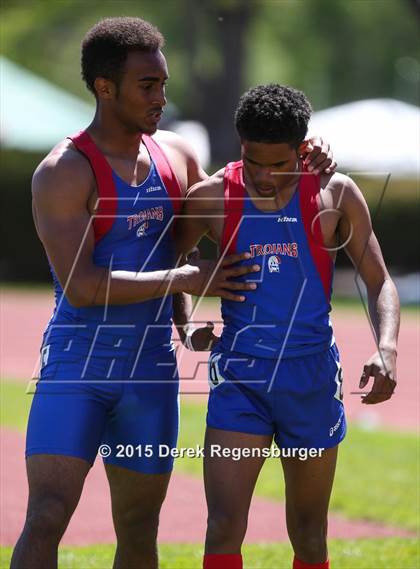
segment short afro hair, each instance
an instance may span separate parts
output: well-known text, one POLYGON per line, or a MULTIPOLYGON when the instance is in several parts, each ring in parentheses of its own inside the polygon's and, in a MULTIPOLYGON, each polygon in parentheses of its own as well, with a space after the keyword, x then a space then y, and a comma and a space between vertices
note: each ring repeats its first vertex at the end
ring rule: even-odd
POLYGON ((276 84, 270 84, 253 87, 241 96, 235 115, 235 126, 241 139, 253 142, 270 143, 287 143, 296 147, 302 143, 307 133, 308 123, 311 116, 312 108, 304 93, 293 88, 276 84))
POLYGON ((92 28, 87 33, 82 43, 81 65, 82 71, 82 77, 90 91, 96 96, 94 82, 97 77, 104 77, 113 81, 118 86, 120 82, 128 53, 132 51, 141 51, 149 53, 155 52, 164 46, 164 37, 156 27, 144 20, 134 17, 115 17, 101 20, 92 28))

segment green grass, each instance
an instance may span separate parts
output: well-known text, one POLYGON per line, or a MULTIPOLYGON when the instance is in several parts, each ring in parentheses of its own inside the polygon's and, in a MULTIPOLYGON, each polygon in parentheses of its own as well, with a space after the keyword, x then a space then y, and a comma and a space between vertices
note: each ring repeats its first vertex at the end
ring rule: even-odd
MULTIPOLYGON (((340 448, 338 465, 331 502, 331 511, 339 512, 350 518, 361 518, 418 531, 420 498, 418 486, 420 445, 418 437, 413 434, 395 433, 383 431, 365 431, 351 424, 348 434, 340 448)), ((31 397, 25 394, 25 385, 8 381, 1 385, 1 425, 21 430, 25 429, 31 397)), ((184 396, 181 412, 181 425, 178 447, 192 447, 203 443, 205 423, 205 404, 191 401, 184 396)), ((284 499, 283 477, 279 461, 275 459, 267 459, 256 487, 257 495, 277 500, 284 499)), ((184 457, 176 460, 175 471, 202 477, 201 459, 184 457)))
MULTIPOLYGON (((391 569, 419 569, 419 544, 413 539, 395 539, 360 540, 356 541, 338 540, 330 540, 329 547, 333 569, 391 569)), ((59 559, 59 569, 111 569, 115 546, 109 545, 98 545, 87 547, 64 547, 60 550, 59 559)), ((268 545, 247 545, 243 547, 244 565, 245 569, 290 569, 292 556, 291 547, 287 544, 270 544, 268 545)), ((202 556, 202 546, 185 544, 161 544, 160 549, 160 569, 200 569, 202 556)), ((8 547, 1 550, 1 556, 0 569, 8 568, 12 549, 8 547)))
POLYGON ((25 431, 32 397, 25 393, 27 384, 21 382, 5 381, 2 380, 0 384, 0 426, 25 431))
MULTIPOLYGON (((347 436, 340 448, 339 458, 331 503, 331 511, 338 511, 351 518, 363 518, 415 530, 419 528, 420 497, 418 488, 420 443, 417 435, 379 431, 365 431, 351 424, 347 436)), ((205 405, 186 401, 182 404, 181 427, 178 447, 187 447, 202 443, 204 436, 205 405)), ((280 463, 275 459, 268 459, 265 464, 256 487, 257 495, 279 500, 284 498, 283 478, 280 463)), ((201 477, 202 470, 201 461, 193 458, 184 458, 176 460, 176 470, 201 477)))

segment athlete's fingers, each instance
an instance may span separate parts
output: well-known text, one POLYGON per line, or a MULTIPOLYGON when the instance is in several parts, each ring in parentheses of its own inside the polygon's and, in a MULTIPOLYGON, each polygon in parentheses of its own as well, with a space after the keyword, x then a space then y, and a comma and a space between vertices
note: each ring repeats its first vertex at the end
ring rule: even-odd
POLYGON ((369 404, 374 404, 383 402, 389 399, 392 395, 396 386, 396 382, 381 373, 377 370, 374 375, 374 382, 371 391, 362 399, 362 403, 369 404))
POLYGON ((224 270, 223 275, 225 278, 241 276, 247 274, 257 272, 261 269, 259 265, 245 265, 247 266, 234 267, 227 269, 224 270))
POLYGON ((371 375, 373 375, 373 368, 372 364, 370 365, 365 365, 363 369, 363 370, 359 384, 359 388, 364 388, 367 384, 371 375))
POLYGON ((321 151, 310 163, 307 170, 312 171, 316 174, 322 172, 324 172, 327 167, 332 163, 332 154, 328 155, 321 151))
POLYGON ((221 283, 221 287, 232 290, 254 290, 258 287, 256 283, 240 282, 226 280, 221 283))
POLYGON ((321 152, 325 152, 327 155, 329 148, 329 144, 324 142, 321 137, 315 136, 308 139, 303 147, 303 153, 306 154, 304 161, 305 165, 309 165, 321 152))
POLYGON ((222 261, 221 265, 224 267, 232 265, 251 258, 251 254, 248 252, 244 252, 239 254, 234 254, 226 256, 222 261))
POLYGON ((245 301, 245 296, 236 295, 231 293, 225 289, 222 289, 216 293, 216 296, 221 296, 219 297, 227 300, 231 300, 237 302, 241 302, 245 301))
POLYGON ((191 336, 191 342, 193 347, 195 351, 207 351, 211 349, 214 344, 218 342, 219 338, 213 333, 214 328, 214 324, 208 321, 205 327, 195 329, 191 336))
POLYGON ((337 163, 334 159, 331 164, 325 169, 325 173, 328 174, 335 172, 335 171, 337 167, 337 163))
POLYGON ((306 139, 299 147, 299 153, 304 159, 304 164, 306 165, 310 162, 312 158, 316 157, 319 153, 323 144, 323 141, 321 137, 316 136, 306 139))

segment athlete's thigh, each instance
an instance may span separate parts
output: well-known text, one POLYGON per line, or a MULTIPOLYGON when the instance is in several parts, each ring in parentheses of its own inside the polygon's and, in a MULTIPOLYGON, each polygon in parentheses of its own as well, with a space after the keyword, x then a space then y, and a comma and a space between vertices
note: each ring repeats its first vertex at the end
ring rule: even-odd
POLYGON ((26 462, 29 489, 28 516, 36 515, 41 512, 52 511, 56 517, 69 518, 76 507, 80 497, 85 479, 90 467, 89 462, 78 458, 60 455, 39 454, 30 456, 26 462))
POLYGON ((284 472, 286 491, 286 508, 289 515, 307 519, 314 518, 322 519, 326 517, 334 478, 338 450, 338 446, 323 450, 320 456, 312 457, 302 460, 297 457, 286 458, 282 458, 282 464, 284 472))
POLYGON ((171 472, 160 474, 146 474, 112 464, 106 464, 105 467, 110 487, 113 516, 117 531, 120 523, 125 519, 134 524, 139 520, 158 515, 162 504, 165 498, 168 485, 170 480, 171 472))
MULTIPOLYGON (((77 457, 93 464, 108 420, 108 413, 119 399, 122 386, 106 378, 109 365, 107 349, 91 349, 93 330, 85 330, 86 337, 82 337, 71 330, 57 328, 49 335, 48 344, 45 339, 42 351, 42 365, 31 408, 27 432, 26 456, 38 454, 53 454, 77 457)), ((117 362, 113 369, 119 370, 121 363, 117 362)))
POLYGON ((205 439, 204 460, 204 479, 207 503, 210 515, 215 511, 220 511, 247 514, 257 479, 265 460, 262 450, 271 448, 272 435, 259 435, 229 431, 207 427, 205 439), (255 456, 252 455, 252 449, 256 449, 255 456), (245 454, 251 454, 246 458, 245 454))
POLYGON ((26 457, 39 454, 62 455, 76 457, 87 461, 92 465, 95 459, 100 442, 106 425, 109 402, 88 390, 80 383, 61 384, 57 382, 46 382, 40 381, 32 402, 27 431, 26 446, 26 457))
POLYGON ((178 401, 179 382, 176 367, 175 356, 172 352, 160 354, 158 363, 154 358, 142 358, 140 370, 132 380, 124 382, 122 395, 110 416, 103 440, 109 447, 110 454, 104 460, 106 464, 110 464, 144 474, 154 475, 170 473, 173 467, 173 455, 172 450, 177 444, 179 414, 178 401), (157 366, 159 362, 169 365, 157 366))

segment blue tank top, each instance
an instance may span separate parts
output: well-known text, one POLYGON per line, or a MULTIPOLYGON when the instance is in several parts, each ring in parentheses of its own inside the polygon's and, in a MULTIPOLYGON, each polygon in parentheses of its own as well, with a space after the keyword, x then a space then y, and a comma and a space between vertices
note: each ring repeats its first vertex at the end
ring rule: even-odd
POLYGON ((227 164, 224 177, 225 195, 225 218, 222 242, 222 250, 229 254, 249 251, 253 257, 243 264, 260 264, 261 272, 244 277, 240 280, 255 280, 258 286, 255 291, 246 291, 246 301, 241 303, 222 299, 222 315, 224 323, 221 343, 223 350, 240 352, 264 358, 295 357, 319 352, 327 349, 333 342, 333 333, 329 317, 332 286, 333 262, 323 244, 316 197, 320 190, 320 177, 305 173, 301 175, 298 187, 288 204, 278 211, 264 212, 255 207, 245 188, 242 162, 227 164))
MULTIPOLYGON (((95 174, 98 197, 98 209, 92 221, 95 237, 93 264, 113 270, 122 270, 138 272, 171 269, 176 261, 172 233, 173 215, 180 210, 181 191, 175 176, 162 150, 152 138, 144 136, 143 141, 150 154, 150 170, 144 182, 138 186, 130 186, 115 173, 87 133, 83 131, 71 138, 77 149, 87 157, 95 174)), ((95 333, 99 326, 117 329, 119 334, 130 335, 143 342, 142 349, 146 350, 170 344, 172 323, 172 296, 124 305, 93 306, 77 308, 69 303, 51 265, 53 278, 56 304, 49 326, 58 329, 67 326, 78 325, 78 335, 95 333)))

